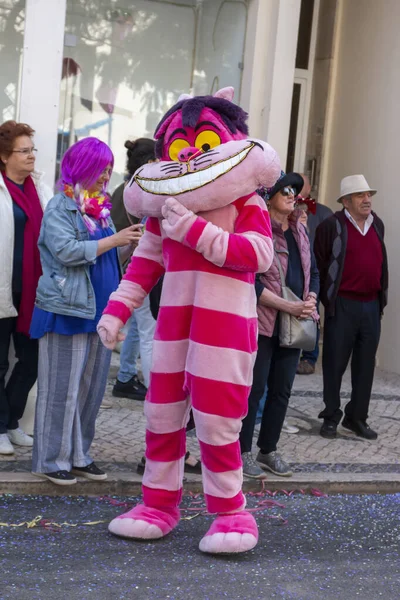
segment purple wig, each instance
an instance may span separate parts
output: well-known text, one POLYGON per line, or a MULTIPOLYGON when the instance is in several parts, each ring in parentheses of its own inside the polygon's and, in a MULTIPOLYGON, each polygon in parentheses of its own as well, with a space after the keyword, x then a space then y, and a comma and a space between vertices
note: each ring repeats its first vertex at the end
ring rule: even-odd
POLYGON ((162 156, 162 151, 164 140, 164 136, 158 133, 163 123, 174 113, 181 109, 182 111, 182 122, 184 126, 193 128, 197 124, 201 111, 206 107, 216 112, 221 118, 231 133, 235 134, 238 130, 246 135, 248 134, 248 127, 246 122, 248 115, 242 108, 230 101, 225 99, 208 95, 209 96, 197 96, 189 99, 185 99, 178 102, 164 115, 157 127, 155 132, 156 146, 156 155, 158 158, 162 156))
POLYGON ((61 189, 65 184, 70 185, 74 188, 78 184, 80 188, 89 189, 94 185, 104 171, 110 165, 113 169, 114 161, 114 157, 112 152, 108 145, 94 137, 87 137, 75 143, 67 150, 62 159, 61 166, 61 175, 57 185, 61 189))

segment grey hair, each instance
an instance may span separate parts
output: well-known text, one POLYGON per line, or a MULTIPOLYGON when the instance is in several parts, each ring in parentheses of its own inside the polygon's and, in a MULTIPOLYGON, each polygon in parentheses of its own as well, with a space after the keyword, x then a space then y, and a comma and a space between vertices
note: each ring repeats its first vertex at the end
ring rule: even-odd
POLYGON ((352 199, 352 194, 348 194, 344 196, 341 199, 341 201, 342 205, 344 200, 348 200, 350 203, 352 199))

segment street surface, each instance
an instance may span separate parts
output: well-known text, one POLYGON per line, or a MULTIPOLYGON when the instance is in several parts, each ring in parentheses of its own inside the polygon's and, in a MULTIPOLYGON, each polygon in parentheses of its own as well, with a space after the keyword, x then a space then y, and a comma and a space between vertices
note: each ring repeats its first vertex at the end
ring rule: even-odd
POLYGON ((202 497, 185 496, 183 516, 190 517, 165 539, 153 543, 127 541, 113 537, 107 531, 107 523, 115 515, 126 511, 136 500, 131 498, 99 498, 0 495, 0 557, 1 573, 0 600, 112 600, 217 600, 225 598, 232 600, 280 599, 289 600, 351 600, 359 598, 366 600, 397 600, 400 596, 399 550, 400 546, 400 495, 343 496, 319 497, 297 494, 292 496, 248 496, 248 506, 262 509, 254 513, 260 528, 260 544, 250 553, 236 557, 214 557, 201 554, 197 544, 209 525, 212 517, 202 514, 202 497), (62 526, 48 525, 47 530, 38 518, 62 526), (268 505, 266 500, 277 502, 282 506, 268 505))

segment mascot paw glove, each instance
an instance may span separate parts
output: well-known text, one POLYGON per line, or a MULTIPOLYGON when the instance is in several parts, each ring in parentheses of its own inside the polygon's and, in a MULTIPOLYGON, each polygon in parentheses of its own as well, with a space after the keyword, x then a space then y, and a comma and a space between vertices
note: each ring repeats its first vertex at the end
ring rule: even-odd
POLYGON ((102 342, 105 347, 111 350, 113 350, 118 342, 125 340, 125 335, 120 331, 124 324, 119 318, 108 314, 104 314, 101 318, 97 326, 97 331, 102 342))
POLYGON ((162 208, 162 212, 164 219, 162 222, 162 227, 167 236, 172 239, 179 242, 184 242, 186 236, 197 218, 195 214, 182 205, 179 201, 171 197, 166 200, 165 204, 162 208))

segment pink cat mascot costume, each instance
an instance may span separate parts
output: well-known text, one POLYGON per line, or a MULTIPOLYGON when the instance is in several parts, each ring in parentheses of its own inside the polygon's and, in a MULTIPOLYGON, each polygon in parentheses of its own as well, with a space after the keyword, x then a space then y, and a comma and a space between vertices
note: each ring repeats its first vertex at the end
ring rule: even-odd
POLYGON ((105 346, 113 349, 120 336, 120 329, 165 272, 159 315, 154 340, 151 380, 144 408, 147 421, 146 442, 146 465, 143 481, 143 503, 110 522, 109 530, 118 536, 139 539, 156 539, 166 535, 179 524, 185 454, 185 427, 192 407, 201 452, 204 493, 208 511, 218 515, 200 543, 200 550, 209 553, 236 553, 251 550, 259 540, 257 526, 251 514, 245 511, 245 498, 242 492, 242 464, 238 438, 242 419, 246 414, 257 344, 257 319, 254 283, 256 273, 268 270, 273 257, 270 221, 264 202, 254 191, 262 186, 273 186, 281 171, 277 153, 267 143, 247 137, 246 112, 232 102, 234 88, 224 88, 213 96, 191 97, 185 94, 165 115, 156 130, 156 150, 161 162, 145 165, 137 171, 124 192, 124 201, 128 212, 139 217, 147 216, 146 231, 116 292, 112 294, 98 326, 98 332, 105 346))

